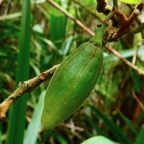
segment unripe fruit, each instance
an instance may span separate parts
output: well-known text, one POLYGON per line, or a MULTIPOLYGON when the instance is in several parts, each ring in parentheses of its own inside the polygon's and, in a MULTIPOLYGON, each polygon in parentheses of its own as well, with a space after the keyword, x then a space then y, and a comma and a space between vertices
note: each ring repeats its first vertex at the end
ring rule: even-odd
POLYGON ((87 43, 84 43, 67 57, 61 64, 54 74, 48 86, 45 98, 44 107, 41 119, 41 127, 40 131, 53 128, 63 121, 75 111, 87 98, 91 92, 95 85, 96 81, 97 80, 102 66, 103 58, 103 54, 102 49, 89 42, 85 42, 87 43))

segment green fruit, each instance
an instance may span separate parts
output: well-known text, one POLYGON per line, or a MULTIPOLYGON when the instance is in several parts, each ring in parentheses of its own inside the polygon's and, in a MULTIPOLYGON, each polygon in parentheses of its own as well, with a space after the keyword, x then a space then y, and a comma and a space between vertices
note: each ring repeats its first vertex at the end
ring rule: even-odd
POLYGON ((102 66, 103 58, 103 54, 102 49, 89 42, 85 42, 87 43, 84 43, 67 57, 61 64, 54 74, 48 86, 45 98, 44 106, 42 115, 41 120, 41 127, 40 131, 53 128, 63 121, 75 111, 87 98, 94 87, 102 66))

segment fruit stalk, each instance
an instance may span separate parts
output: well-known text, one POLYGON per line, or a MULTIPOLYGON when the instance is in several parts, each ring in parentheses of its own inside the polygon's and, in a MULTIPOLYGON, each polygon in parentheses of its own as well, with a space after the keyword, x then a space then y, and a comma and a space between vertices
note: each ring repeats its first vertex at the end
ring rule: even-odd
POLYGON ((61 64, 54 74, 48 86, 47 91, 45 97, 44 106, 41 119, 41 129, 38 131, 40 132, 46 129, 50 129, 53 128, 63 121, 75 111, 87 98, 91 92, 94 87, 100 73, 103 61, 103 53, 101 48, 103 43, 102 44, 102 39, 104 31, 106 27, 102 26, 97 32, 95 36, 88 42, 84 43, 71 53, 61 64))

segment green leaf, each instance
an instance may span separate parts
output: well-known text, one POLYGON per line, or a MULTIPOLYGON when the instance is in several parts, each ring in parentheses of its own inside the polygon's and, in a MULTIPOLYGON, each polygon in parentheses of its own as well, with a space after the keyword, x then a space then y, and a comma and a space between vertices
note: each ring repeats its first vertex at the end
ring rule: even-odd
POLYGON ((40 122, 41 124, 40 120, 42 112, 44 99, 45 93, 45 91, 43 91, 39 97, 40 97, 38 102, 36 106, 35 107, 34 113, 33 114, 32 119, 29 125, 28 126, 26 134, 24 138, 24 140, 23 144, 35 144, 36 140, 37 140, 38 132, 37 132, 40 126, 40 122))
POLYGON ((135 92, 141 93, 140 92, 142 87, 141 78, 139 74, 133 70, 131 72, 132 77, 135 87, 135 92))
POLYGON ((82 4, 86 5, 87 6, 94 6, 95 5, 97 1, 93 0, 80 0, 82 4))
POLYGON ((144 142, 144 125, 143 125, 137 138, 135 143, 133 144, 143 144, 144 142))
POLYGON ((118 0, 118 1, 129 4, 138 4, 142 2, 144 0, 118 0))
POLYGON ((66 24, 66 17, 64 16, 58 16, 54 14, 51 14, 50 17, 50 38, 60 50, 61 48, 61 47, 63 40, 65 36, 66 24))
POLYGON ((68 144, 66 141, 64 137, 59 134, 54 134, 54 136, 57 140, 59 143, 60 144, 68 144))
POLYGON ((0 21, 5 20, 10 20, 11 19, 12 20, 21 16, 21 12, 16 12, 18 13, 7 14, 9 15, 0 16, 0 21))
MULTIPOLYGON (((18 64, 16 76, 16 84, 17 84, 21 81, 27 80, 29 77, 29 67, 30 49, 30 37, 31 35, 30 30, 31 20, 30 22, 31 9, 31 5, 29 0, 24 0, 23 3, 21 25, 20 41, 19 51, 18 58, 18 64)), ((19 98, 19 100, 15 102, 10 111, 9 121, 10 121, 9 125, 8 130, 7 144, 22 144, 26 120, 25 117, 26 113, 27 99, 28 94, 24 94, 23 96, 19 98)))
POLYGON ((114 136, 115 134, 115 136, 119 142, 123 143, 124 144, 131 144, 132 142, 130 140, 123 132, 112 120, 107 117, 109 116, 106 116, 103 112, 96 108, 90 105, 90 107, 95 113, 97 117, 101 118, 104 122, 109 128, 113 134, 114 136))
POLYGON ((124 113, 119 112, 120 115, 127 125, 132 132, 136 135, 138 135, 138 132, 135 128, 130 120, 124 115, 122 114, 124 113))
POLYGON ((87 117, 84 118, 87 119, 89 127, 92 127, 90 128, 95 129, 96 133, 100 135, 106 136, 107 138, 107 134, 106 131, 102 130, 104 129, 99 128, 98 124, 94 121, 91 119, 93 118, 87 117))
POLYGON ((118 144, 114 142, 103 136, 96 136, 91 138, 90 138, 87 140, 81 143, 82 144, 118 144))

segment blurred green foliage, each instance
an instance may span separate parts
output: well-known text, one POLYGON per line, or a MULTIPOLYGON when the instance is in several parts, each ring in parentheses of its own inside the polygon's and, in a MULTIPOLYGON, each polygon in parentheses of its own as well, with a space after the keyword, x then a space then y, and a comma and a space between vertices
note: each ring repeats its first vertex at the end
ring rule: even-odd
MULTIPOLYGON (((55 144, 78 144, 91 137, 101 135, 106 137, 116 142, 120 142, 124 144, 127 144, 131 142, 135 142, 135 144, 142 144, 142 136, 144 132, 143 128, 144 116, 144 112, 134 98, 135 94, 143 104, 144 100, 144 77, 132 69, 104 48, 104 65, 101 74, 95 87, 87 101, 70 117, 57 127, 55 129, 46 131, 42 136, 35 132, 39 129, 40 121, 41 109, 43 105, 42 100, 45 90, 48 84, 47 81, 35 89, 28 98, 27 105, 25 132, 23 139, 23 143, 38 144, 42 143, 55 144), (119 138, 115 133, 119 132, 119 138), (28 139, 32 137, 34 139, 28 139)), ((54 65, 61 62, 74 49, 84 42, 92 38, 75 23, 44 0, 33 0, 31 3, 31 23, 30 61, 30 73, 29 77, 31 78, 48 69, 54 65)), ((20 41, 19 40, 21 29, 21 12, 23 4, 23 1, 13 0, 15 1, 3 1, 0 6, 0 70, 0 101, 2 102, 9 94, 13 92, 16 85, 16 70, 18 66, 18 60, 17 62, 20 41)), ((122 54, 121 55, 130 61, 132 61, 135 54, 137 54, 136 65, 144 70, 144 47, 143 40, 140 33, 136 35, 131 35, 121 38, 118 42, 109 44, 122 54)), ((97 19, 83 7, 72 0, 57 0, 58 3, 78 19, 82 21, 86 25, 94 32, 98 24, 102 23, 97 19)), ((8 139, 8 130, 11 120, 8 116, 8 123, 0 122, 0 143, 7 143, 8 139)), ((96 13, 96 4, 95 0, 86 1, 80 0, 79 2, 102 19, 104 19, 104 15, 96 13)), ((125 7, 123 3, 120 8, 125 7)))

